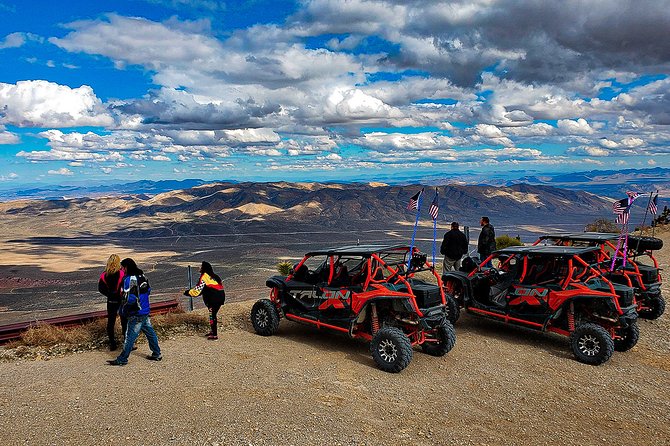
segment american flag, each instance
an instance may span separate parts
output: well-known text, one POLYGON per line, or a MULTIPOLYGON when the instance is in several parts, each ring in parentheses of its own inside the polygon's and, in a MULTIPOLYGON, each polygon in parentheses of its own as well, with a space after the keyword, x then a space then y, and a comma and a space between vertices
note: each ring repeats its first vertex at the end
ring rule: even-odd
POLYGON ((648 206, 648 210, 651 214, 656 215, 658 211, 657 203, 658 193, 657 193, 650 202, 648 206))
POLYGON ((407 207, 408 210, 418 210, 419 201, 420 197, 424 190, 422 187, 422 190, 417 193, 413 196, 410 199, 409 203, 407 207))
POLYGON ((438 216, 438 212, 439 208, 438 203, 438 194, 437 189, 436 189, 434 198, 429 208, 429 214, 432 218, 433 220, 437 220, 438 216))
POLYGON ((618 224, 627 224, 629 220, 629 213, 628 211, 624 211, 618 215, 615 221, 618 224))
POLYGON ((613 212, 616 214, 620 215, 624 213, 627 213, 629 205, 629 201, 626 197, 626 199, 622 199, 614 202, 613 207, 613 212))
POLYGON ((629 205, 630 204, 636 199, 640 196, 640 193, 631 191, 628 191, 627 193, 629 201, 629 205))

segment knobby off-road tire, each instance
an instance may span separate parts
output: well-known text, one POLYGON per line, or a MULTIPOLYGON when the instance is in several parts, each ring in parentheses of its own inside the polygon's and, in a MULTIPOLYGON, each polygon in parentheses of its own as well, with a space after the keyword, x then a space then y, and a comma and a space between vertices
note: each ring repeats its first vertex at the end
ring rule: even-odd
POLYGON ((423 352, 433 356, 443 356, 453 348, 456 342, 456 335, 455 330, 451 322, 444 320, 436 329, 436 337, 440 341, 436 343, 432 342, 424 342, 421 346, 423 352))
POLYGON ((279 316, 273 302, 268 299, 261 299, 254 304, 251 311, 251 322, 256 333, 263 336, 271 336, 277 331, 279 324, 279 316))
POLYGON ((460 316, 460 310, 459 305, 455 299, 451 295, 446 295, 446 306, 445 310, 447 319, 452 325, 456 323, 460 316))
POLYGON ((403 331, 395 327, 383 327, 373 336, 370 346, 370 350, 374 361, 381 370, 392 373, 397 373, 403 370, 411 362, 413 355, 412 345, 410 341, 403 331))
POLYGON ((585 323, 576 327, 570 338, 571 347, 576 358, 581 362, 592 365, 599 365, 609 360, 614 351, 614 342, 609 332, 601 326, 594 323, 585 323))
POLYGON ((623 338, 619 339, 614 339, 614 349, 619 352, 624 352, 629 350, 637 344, 639 337, 639 328, 637 323, 633 322, 627 327, 623 329, 619 330, 619 335, 623 338))
POLYGON ((447 318, 452 324, 456 323, 460 316, 460 303, 463 299, 463 286, 459 281, 446 279, 448 280, 444 282, 444 289, 446 301, 446 312, 447 318))
POLYGON ((650 251, 656 251, 660 250, 663 246, 663 240, 655 237, 645 236, 628 236, 628 245, 630 248, 639 252, 650 251))
POLYGON ((664 298, 661 296, 654 297, 648 298, 647 303, 648 309, 643 310, 639 311, 638 316, 645 319, 652 320, 659 318, 664 312, 666 304, 664 298))

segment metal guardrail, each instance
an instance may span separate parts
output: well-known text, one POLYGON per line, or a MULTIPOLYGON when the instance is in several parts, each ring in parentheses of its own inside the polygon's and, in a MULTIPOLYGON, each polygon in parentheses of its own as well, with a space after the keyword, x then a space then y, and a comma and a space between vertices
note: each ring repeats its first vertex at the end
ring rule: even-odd
MULTIPOLYGON (((80 325, 107 317, 107 310, 102 310, 93 312, 64 316, 24 322, 0 326, 0 344, 2 344, 20 338, 21 334, 31 327, 45 324, 63 327, 71 327, 80 325)), ((171 300, 151 303, 151 315, 167 313, 177 308, 180 304, 178 300, 171 300)))

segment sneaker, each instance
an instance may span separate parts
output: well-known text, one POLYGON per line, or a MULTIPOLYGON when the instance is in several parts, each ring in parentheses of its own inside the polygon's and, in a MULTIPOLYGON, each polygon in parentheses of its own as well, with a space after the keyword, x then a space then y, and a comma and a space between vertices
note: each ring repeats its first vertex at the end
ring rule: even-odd
POLYGON ((117 360, 119 359, 116 359, 112 360, 107 360, 107 362, 109 365, 116 366, 124 366, 128 363, 121 362, 117 360))
POLYGON ((154 356, 153 354, 148 356, 147 355, 147 359, 154 361, 161 361, 163 359, 162 356, 163 355, 154 356))
POLYGON ((218 340, 218 336, 211 334, 207 336, 207 339, 210 340, 218 340))

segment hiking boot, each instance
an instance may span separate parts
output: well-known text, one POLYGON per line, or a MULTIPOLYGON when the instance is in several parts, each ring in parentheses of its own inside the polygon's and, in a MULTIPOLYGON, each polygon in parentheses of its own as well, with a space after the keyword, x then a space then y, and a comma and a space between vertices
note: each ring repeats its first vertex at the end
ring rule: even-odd
POLYGON ((163 355, 157 355, 157 356, 152 354, 152 355, 147 356, 147 359, 154 361, 161 361, 163 359, 162 356, 163 355))
POLYGON ((211 334, 207 336, 207 339, 210 340, 218 340, 218 336, 216 335, 211 334))
POLYGON ((112 360, 107 360, 107 362, 109 365, 116 366, 124 366, 128 363, 121 362, 117 360, 119 359, 116 359, 112 360))

